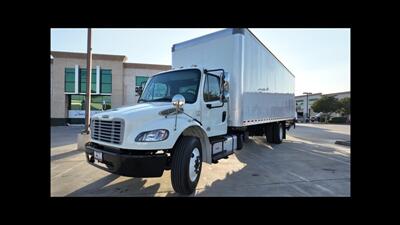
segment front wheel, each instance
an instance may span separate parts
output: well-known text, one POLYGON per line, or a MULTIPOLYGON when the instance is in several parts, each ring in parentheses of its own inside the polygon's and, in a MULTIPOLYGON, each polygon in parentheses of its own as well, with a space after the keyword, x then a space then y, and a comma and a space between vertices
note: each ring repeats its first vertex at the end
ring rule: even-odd
POLYGON ((191 194, 194 192, 200 177, 202 165, 202 150, 200 142, 198 138, 192 137, 183 136, 177 142, 172 156, 171 169, 171 179, 172 185, 174 189, 177 193, 186 194, 191 194))

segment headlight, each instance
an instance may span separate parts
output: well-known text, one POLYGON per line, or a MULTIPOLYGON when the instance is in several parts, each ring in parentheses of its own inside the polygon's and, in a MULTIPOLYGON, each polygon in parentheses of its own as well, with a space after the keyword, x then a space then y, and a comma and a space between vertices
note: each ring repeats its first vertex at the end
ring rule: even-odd
POLYGON ((153 142, 162 141, 168 138, 169 133, 168 130, 162 129, 157 129, 159 130, 154 130, 140 133, 135 139, 136 142, 153 142))

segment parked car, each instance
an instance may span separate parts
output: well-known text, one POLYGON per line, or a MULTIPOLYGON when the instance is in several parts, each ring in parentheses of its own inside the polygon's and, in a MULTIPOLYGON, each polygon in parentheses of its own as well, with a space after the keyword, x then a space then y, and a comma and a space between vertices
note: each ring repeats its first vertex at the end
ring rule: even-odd
POLYGON ((319 113, 317 113, 314 117, 316 121, 321 122, 321 118, 322 114, 321 112, 319 113))

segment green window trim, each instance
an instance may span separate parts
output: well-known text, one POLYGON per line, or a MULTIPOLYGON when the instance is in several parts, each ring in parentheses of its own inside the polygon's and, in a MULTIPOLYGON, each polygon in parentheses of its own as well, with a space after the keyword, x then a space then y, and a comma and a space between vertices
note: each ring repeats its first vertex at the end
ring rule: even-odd
POLYGON ((136 76, 135 79, 136 86, 140 87, 144 81, 145 84, 149 78, 150 77, 144 76, 136 76))
POLYGON ((65 68, 65 73, 64 88, 65 86, 64 91, 70 93, 74 93, 75 91, 75 69, 73 68, 65 68))
MULTIPOLYGON (((81 93, 85 93, 86 91, 86 87, 87 69, 85 68, 81 68, 79 71, 79 82, 80 80, 78 87, 79 85, 79 92, 81 93)), ((91 78, 91 93, 96 93, 96 85, 97 81, 96 76, 96 69, 92 69, 91 78)))
POLYGON ((112 70, 110 69, 101 69, 100 72, 100 93, 112 93, 112 70))

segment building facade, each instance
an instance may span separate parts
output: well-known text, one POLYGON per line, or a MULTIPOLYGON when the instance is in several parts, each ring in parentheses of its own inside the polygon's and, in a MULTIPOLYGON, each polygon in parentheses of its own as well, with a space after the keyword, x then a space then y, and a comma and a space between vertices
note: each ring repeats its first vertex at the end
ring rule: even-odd
MULTIPOLYGON (((139 96, 138 90, 146 83, 148 78, 157 73, 171 69, 170 65, 130 63, 126 62, 127 57, 122 55, 116 55, 92 54, 91 101, 91 114, 95 114, 107 109, 136 104, 139 96)), ((51 125, 64 125, 68 123, 84 123, 84 111, 86 88, 86 53, 63 52, 53 51, 51 53, 50 73, 51 87, 51 125)))
MULTIPOLYGON (((308 95, 308 105, 309 115, 310 117, 314 116, 319 112, 314 112, 311 107, 314 102, 319 99, 323 96, 333 96, 337 98, 339 100, 346 97, 350 97, 350 91, 346 92, 342 92, 326 94, 319 93, 311 94, 308 95)), ((307 95, 302 95, 298 96, 295 96, 296 106, 296 111, 298 116, 306 116, 307 110, 307 95)), ((340 115, 335 113, 331 115, 334 117, 340 115)))

